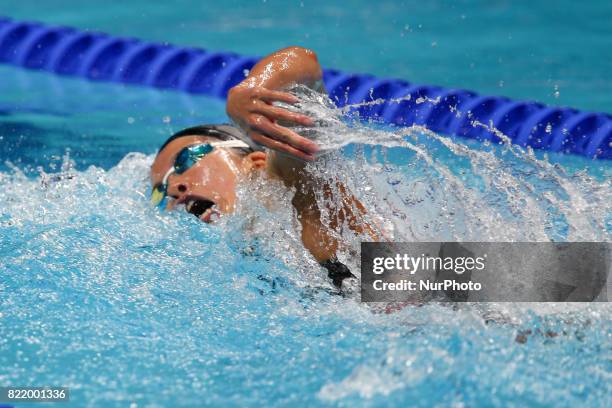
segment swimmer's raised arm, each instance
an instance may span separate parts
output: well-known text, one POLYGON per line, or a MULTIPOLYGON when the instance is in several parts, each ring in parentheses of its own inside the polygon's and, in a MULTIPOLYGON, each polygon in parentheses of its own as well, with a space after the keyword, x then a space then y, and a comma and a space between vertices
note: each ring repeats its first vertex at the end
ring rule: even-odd
POLYGON ((314 160, 318 145, 280 124, 308 126, 313 125, 312 119, 271 104, 276 101, 295 103, 297 98, 283 90, 294 84, 301 84, 323 92, 322 71, 314 51, 299 47, 290 47, 278 51, 266 57, 253 67, 246 79, 229 91, 227 102, 227 113, 248 135, 252 140, 273 150, 267 153, 267 168, 269 175, 281 178, 286 185, 296 189, 292 202, 302 227, 302 241, 311 254, 329 271, 329 275, 337 286, 345 277, 353 276, 348 269, 337 261, 336 254, 341 244, 338 240, 338 233, 345 225, 354 232, 367 235, 373 240, 379 239, 375 228, 363 221, 367 213, 363 205, 338 182, 336 186, 339 196, 335 197, 329 184, 317 179, 306 170, 305 161, 314 160), (317 193, 322 191, 328 201, 328 223, 323 223, 321 211, 316 200, 317 193))
POLYGON ((282 90, 294 84, 303 84, 314 89, 322 89, 322 70, 313 51, 295 46, 279 50, 260 60, 251 70, 247 78, 228 92, 226 108, 228 116, 244 129, 253 141, 269 148, 303 160, 313 160, 318 147, 314 142, 277 123, 279 121, 288 124, 310 126, 314 123, 306 116, 272 105, 272 102, 296 103, 298 98, 282 90))

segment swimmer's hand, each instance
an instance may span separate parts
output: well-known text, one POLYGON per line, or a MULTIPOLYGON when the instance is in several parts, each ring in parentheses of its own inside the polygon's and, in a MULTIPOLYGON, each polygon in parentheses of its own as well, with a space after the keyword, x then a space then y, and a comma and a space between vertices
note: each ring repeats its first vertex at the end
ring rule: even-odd
POLYGON ((253 86, 244 82, 230 89, 227 100, 227 114, 240 126, 245 130, 250 138, 255 142, 274 150, 282 152, 301 159, 309 161, 314 159, 314 154, 318 149, 316 143, 277 123, 278 120, 284 123, 305 126, 313 126, 313 121, 308 117, 271 104, 274 102, 283 102, 289 104, 297 103, 298 98, 287 92, 272 90, 259 86, 253 86))
POLYGON ((250 71, 246 79, 229 91, 226 110, 228 114, 249 136, 253 141, 269 148, 286 154, 294 158, 308 161, 313 160, 318 148, 316 143, 299 135, 285 126, 297 125, 312 126, 314 122, 306 116, 271 104, 274 102, 297 103, 297 98, 284 90, 296 84, 301 84, 314 89, 322 88, 322 71, 315 53, 311 50, 296 46, 279 50, 261 59, 250 71))

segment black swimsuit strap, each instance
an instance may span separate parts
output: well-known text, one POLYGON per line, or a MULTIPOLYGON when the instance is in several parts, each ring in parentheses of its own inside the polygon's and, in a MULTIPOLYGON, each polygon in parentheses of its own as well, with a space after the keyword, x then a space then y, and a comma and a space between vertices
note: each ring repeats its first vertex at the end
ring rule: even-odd
POLYGON ((355 277, 351 272, 348 267, 336 259, 333 258, 323 262, 321 262, 321 265, 328 270, 328 276, 336 287, 341 288, 343 280, 347 278, 355 277))

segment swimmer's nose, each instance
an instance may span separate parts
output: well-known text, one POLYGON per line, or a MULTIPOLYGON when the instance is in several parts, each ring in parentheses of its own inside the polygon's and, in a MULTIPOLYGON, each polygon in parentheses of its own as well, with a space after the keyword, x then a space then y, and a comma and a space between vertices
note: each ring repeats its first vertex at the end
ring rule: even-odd
POLYGON ((184 180, 171 180, 168 187, 168 192, 167 190, 168 195, 177 198, 184 195, 188 193, 190 189, 189 187, 189 183, 184 180))

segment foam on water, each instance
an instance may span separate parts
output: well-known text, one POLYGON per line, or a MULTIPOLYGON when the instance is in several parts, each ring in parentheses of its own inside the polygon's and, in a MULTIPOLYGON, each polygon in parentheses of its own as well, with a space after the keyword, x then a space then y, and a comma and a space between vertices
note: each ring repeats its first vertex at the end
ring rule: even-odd
MULTIPOLYGON (((185 212, 161 213, 148 205, 148 168, 154 157, 132 152, 108 171, 94 166, 78 172, 66 155, 57 172, 28 177, 17 167, 0 174, 0 256, 0 384, 71 386, 74 406, 109 406, 280 405, 345 405, 446 406, 551 404, 611 405, 612 328, 610 304, 448 305, 430 304, 385 314, 359 303, 358 295, 336 296, 323 271, 303 248, 290 204, 291 192, 275 182, 258 177, 240 188, 237 213, 208 226, 185 212)), ((322 102, 319 95, 305 95, 300 106, 319 120, 318 140, 336 149, 309 166, 321 180, 339 180, 361 200, 389 238, 396 240, 578 241, 583 240, 611 241, 612 192, 608 170, 575 173, 513 146, 491 144, 477 149, 419 128, 399 129, 342 120, 344 112, 322 102)), ((348 247, 339 255, 356 273, 355 253, 362 238, 345 230, 341 235, 348 247)))

